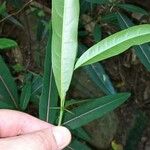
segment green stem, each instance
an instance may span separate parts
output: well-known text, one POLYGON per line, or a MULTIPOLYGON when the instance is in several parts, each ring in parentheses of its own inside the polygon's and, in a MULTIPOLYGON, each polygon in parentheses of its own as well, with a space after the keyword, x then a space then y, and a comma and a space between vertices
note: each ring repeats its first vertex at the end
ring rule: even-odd
POLYGON ((65 101, 63 100, 61 100, 60 112, 59 117, 58 125, 59 127, 62 123, 63 116, 65 108, 64 107, 65 101))
POLYGON ((64 107, 61 107, 60 109, 59 120, 58 125, 59 127, 62 123, 63 116, 64 112, 64 107))

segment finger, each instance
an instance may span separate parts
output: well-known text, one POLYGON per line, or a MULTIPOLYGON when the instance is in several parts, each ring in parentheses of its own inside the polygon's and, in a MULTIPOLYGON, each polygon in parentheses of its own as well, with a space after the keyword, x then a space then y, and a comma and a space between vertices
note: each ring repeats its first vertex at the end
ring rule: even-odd
POLYGON ((0 111, 0 137, 9 137, 28 133, 33 132, 44 129, 49 128, 53 127, 52 126, 51 124, 47 123, 25 113, 12 110, 7 110, 3 109, 1 110, 0 111))
POLYGON ((59 150, 65 148, 69 143, 71 139, 71 136, 69 130, 64 127, 54 127, 50 129, 47 129, 40 131, 28 134, 15 137, 11 137, 2 139, 0 139, 0 149, 7 150, 59 150))

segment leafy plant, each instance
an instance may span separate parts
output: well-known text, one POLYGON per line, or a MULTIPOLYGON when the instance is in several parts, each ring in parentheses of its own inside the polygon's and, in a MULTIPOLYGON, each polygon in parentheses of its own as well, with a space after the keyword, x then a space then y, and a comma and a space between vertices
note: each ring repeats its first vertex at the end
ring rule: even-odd
MULTIPOLYGON (((103 67, 99 62, 123 53, 131 47, 134 47, 135 51, 145 66, 149 71, 149 51, 145 51, 150 48, 146 42, 150 42, 150 24, 136 25, 136 26, 124 15, 120 13, 113 13, 105 18, 105 20, 109 20, 108 18, 115 20, 120 28, 125 30, 120 31, 102 40, 100 39, 103 37, 101 28, 98 23, 95 25, 93 33, 94 45, 88 48, 78 43, 78 33, 80 5, 88 4, 97 5, 107 5, 111 8, 115 7, 129 11, 136 12, 146 15, 149 14, 144 10, 132 5, 116 2, 118 1, 106 0, 108 1, 100 0, 84 0, 83 2, 79 2, 79 0, 65 0, 61 1, 57 0, 52 0, 52 18, 48 30, 48 39, 46 51, 43 76, 33 74, 26 79, 21 89, 17 87, 11 74, 8 68, 0 56, 0 108, 10 108, 25 111, 30 101, 39 104, 39 118, 50 123, 67 126, 72 131, 74 138, 72 143, 68 148, 76 149, 78 147, 83 147, 83 149, 91 149, 82 142, 82 140, 89 141, 90 137, 84 130, 82 127, 92 121, 99 118, 118 107, 130 97, 130 93, 117 93, 109 79, 103 67), (90 77, 97 86, 102 89, 108 96, 96 97, 91 99, 81 100, 68 99, 67 95, 72 79, 73 75, 78 68, 83 69, 90 77)), ((4 38, 0 38, 0 50, 9 49, 17 46, 16 42, 12 40, 4 38)), ((37 34, 37 40, 40 41, 43 35, 43 30, 41 33, 41 23, 39 26, 39 31, 37 34)), ((5 6, 1 6, 0 11, 3 12, 5 6)), ((18 7, 17 2, 14 7, 18 7)))
POLYGON ((15 47, 17 47, 17 43, 14 41, 10 39, 4 38, 0 38, 0 48, 1 50, 10 48, 15 47))
MULTIPOLYGON (((141 25, 133 27, 117 33, 105 39, 98 43, 81 55, 81 57, 77 61, 75 65, 75 60, 77 49, 77 29, 79 14, 79 1, 71 1, 64 1, 61 5, 57 1, 53 1, 52 24, 52 30, 53 34, 52 39, 52 66, 56 83, 60 98, 60 108, 59 125, 62 124, 66 125, 67 123, 66 118, 63 122, 63 115, 65 108, 65 101, 66 93, 70 85, 71 77, 72 79, 73 70, 84 65, 91 64, 98 61, 103 60, 121 53, 128 49, 129 47, 149 42, 150 32, 149 33, 150 25, 141 25)), ((92 114, 90 119, 83 115, 82 120, 86 120, 86 122, 82 124, 75 126, 75 124, 82 121, 78 121, 78 116, 79 116, 85 113, 79 111, 80 109, 88 112, 89 109, 88 106, 98 107, 100 113, 103 110, 106 112, 114 109, 125 100, 130 96, 127 94, 123 95, 121 94, 119 95, 113 95, 119 97, 119 102, 114 100, 114 105, 111 105, 111 109, 110 108, 106 109, 100 106, 102 104, 96 104, 92 101, 88 104, 82 105, 75 109, 75 112, 72 109, 71 112, 75 113, 74 121, 74 122, 69 125, 69 127, 74 129, 83 125, 101 116, 99 113, 98 117, 95 112, 96 118, 92 114)), ((109 102, 105 101, 104 106, 109 105, 109 102)), ((73 118, 72 114, 68 114, 69 116, 73 118)), ((50 66, 45 66, 50 68, 50 66)), ((66 113, 65 117, 68 115, 66 113)))

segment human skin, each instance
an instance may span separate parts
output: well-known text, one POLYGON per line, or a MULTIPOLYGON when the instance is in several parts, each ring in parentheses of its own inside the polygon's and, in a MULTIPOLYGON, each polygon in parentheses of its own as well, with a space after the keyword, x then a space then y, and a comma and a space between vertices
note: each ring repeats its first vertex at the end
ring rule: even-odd
POLYGON ((60 150, 64 148, 70 143, 71 139, 71 135, 68 129, 64 127, 59 126, 55 126, 40 120, 34 117, 24 113, 17 111, 1 109, 0 112, 0 149, 7 150, 60 150))

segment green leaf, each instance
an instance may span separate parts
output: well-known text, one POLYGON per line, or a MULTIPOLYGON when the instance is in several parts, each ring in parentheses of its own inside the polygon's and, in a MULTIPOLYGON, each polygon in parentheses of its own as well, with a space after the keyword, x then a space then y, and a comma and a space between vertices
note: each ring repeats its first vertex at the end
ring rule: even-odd
POLYGON ((99 4, 106 4, 111 3, 111 0, 85 0, 88 2, 99 4))
POLYGON ((102 16, 101 20, 104 22, 109 23, 113 24, 112 23, 116 25, 117 27, 116 21, 117 23, 117 13, 110 12, 112 13, 108 13, 103 16, 102 16))
POLYGON ((71 129, 75 129, 80 127, 92 121, 101 117, 106 114, 106 113, 111 111, 118 107, 120 105, 128 99, 130 95, 129 93, 121 93, 119 94, 111 95, 100 98, 94 99, 90 101, 92 102, 87 103, 84 105, 79 106, 79 107, 72 110, 70 111, 74 114, 69 114, 69 113, 65 115, 63 125, 66 126, 71 129))
POLYGON ((88 134, 83 128, 79 128, 71 131, 74 136, 85 141, 90 141, 91 138, 89 134, 88 136, 88 134))
POLYGON ((58 97, 58 93, 56 87, 52 70, 51 55, 51 34, 50 34, 47 47, 46 50, 46 54, 44 68, 43 86, 42 94, 41 95, 39 105, 39 115, 40 119, 41 119, 50 123, 54 123, 57 117, 56 114, 56 110, 52 109, 52 107, 57 107, 58 97))
POLYGON ((84 103, 88 102, 90 100, 76 100, 72 99, 70 100, 66 100, 65 104, 65 108, 66 108, 73 105, 84 103))
POLYGON ((18 108, 18 98, 17 87, 12 77, 8 68, 4 62, 1 56, 0 57, 0 100, 9 105, 15 107, 13 108, 18 108))
POLYGON ((138 57, 142 63, 147 69, 149 72, 150 70, 150 46, 148 44, 145 44, 137 46, 134 47, 135 51, 135 53, 138 57))
POLYGON ((64 149, 67 150, 79 150, 77 149, 84 150, 91 150, 91 148, 89 148, 86 144, 79 141, 75 139, 76 140, 73 140, 71 144, 66 148, 64 149))
POLYGON ((97 23, 94 28, 93 35, 94 36, 94 40, 96 43, 100 41, 102 37, 102 33, 101 28, 97 23))
POLYGON ((5 49, 17 47, 17 43, 14 41, 10 39, 4 38, 0 38, 0 50, 5 49))
POLYGON ((94 63, 98 61, 102 61, 103 60, 117 55, 124 52, 132 46, 143 44, 150 41, 150 26, 149 24, 146 24, 142 25, 138 25, 116 33, 106 38, 100 42, 90 48, 83 54, 81 56, 78 60, 75 66, 75 70, 76 69, 82 66, 94 63))
POLYGON ((39 95, 41 95, 42 91, 43 83, 42 77, 40 75, 36 75, 33 77, 32 86, 32 93, 31 91, 32 96, 39 95))
POLYGON ((131 4, 118 4, 117 6, 129 12, 136 13, 145 14, 143 15, 148 15, 148 12, 142 8, 131 4))
POLYGON ((31 97, 31 86, 32 88, 31 83, 32 82, 28 81, 27 82, 22 89, 20 100, 20 107, 22 111, 26 110, 27 107, 30 99, 31 97))
POLYGON ((2 101, 0 101, 0 109, 15 109, 13 108, 15 107, 10 104, 6 103, 2 101))
POLYGON ((79 92, 81 95, 81 97, 85 97, 86 96, 88 98, 94 97, 94 92, 88 87, 87 89, 87 87, 84 82, 84 81, 81 82, 78 77, 79 76, 76 77, 75 75, 72 82, 72 86, 76 89, 76 92, 79 92))
MULTIPOLYGON (((109 94, 114 94, 116 93, 114 88, 110 80, 103 67, 100 63, 96 63, 91 65, 85 66, 84 65, 83 70, 87 71, 86 72, 92 80, 97 86, 98 87, 104 91, 104 93, 109 94)), ((82 53, 86 51, 88 49, 85 46, 80 44, 79 47, 79 52, 82 53)))
POLYGON ((131 127, 129 128, 127 137, 126 138, 126 143, 125 141, 126 145, 124 146, 124 150, 133 150, 138 149, 138 145, 141 140, 142 136, 143 138, 143 133, 144 133, 146 128, 148 127, 149 123, 149 119, 148 115, 144 112, 138 109, 134 112, 134 122, 133 122, 131 127))
POLYGON ((64 101, 67 92, 71 81, 76 57, 77 49, 77 33, 78 29, 79 11, 79 0, 62 0, 64 1, 57 0, 53 0, 52 3, 53 3, 52 16, 52 27, 53 31, 52 42, 52 62, 53 70, 58 91, 62 101, 64 101))
MULTIPOLYGON (((149 72, 150 70, 150 46, 148 44, 145 44, 141 45, 132 47, 135 49, 135 53, 138 57, 142 63, 147 69, 149 72)), ((118 21, 121 28, 121 29, 125 29, 130 27, 135 25, 134 24, 127 16, 126 16, 122 14, 118 13, 118 21)))
POLYGON ((3 14, 6 10, 6 2, 5 1, 1 4, 0 5, 0 14, 3 14))

